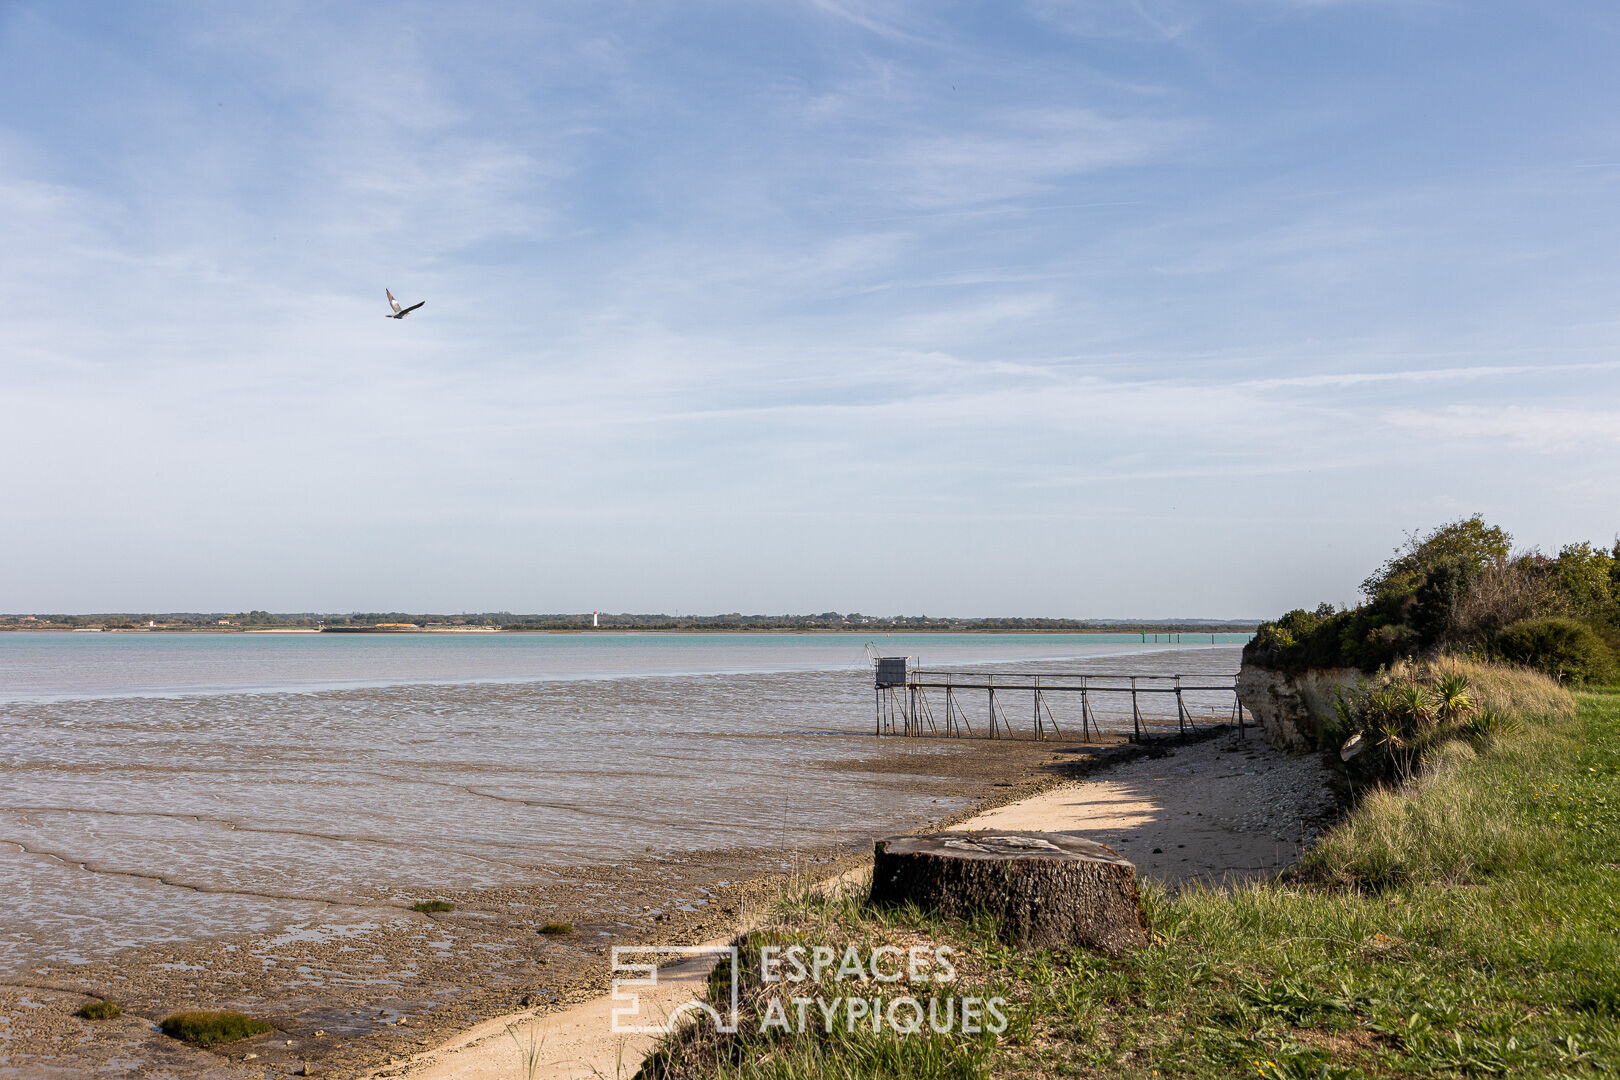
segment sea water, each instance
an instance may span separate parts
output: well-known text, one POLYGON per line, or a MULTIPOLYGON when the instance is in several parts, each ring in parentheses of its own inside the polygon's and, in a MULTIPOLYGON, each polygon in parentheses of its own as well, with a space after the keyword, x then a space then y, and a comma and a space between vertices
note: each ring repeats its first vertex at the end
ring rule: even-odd
MULTIPOLYGON (((0 926, 0 978, 39 964, 101 960, 122 948, 195 939, 218 925, 255 933, 308 918, 324 904, 362 904, 404 888, 477 889, 530 882, 545 868, 661 852, 778 843, 807 847, 877 832, 922 809, 903 775, 839 769, 875 753, 873 691, 866 644, 885 655, 917 655, 931 667, 1229 675, 1238 667, 1237 644, 1144 644, 1137 635, 739 633, 298 635, 297 634, 0 633, 0 876, 7 904, 0 926)), ((916 741, 919 772, 939 743, 916 741)), ((1059 719, 1076 706, 1057 700, 1059 719)))

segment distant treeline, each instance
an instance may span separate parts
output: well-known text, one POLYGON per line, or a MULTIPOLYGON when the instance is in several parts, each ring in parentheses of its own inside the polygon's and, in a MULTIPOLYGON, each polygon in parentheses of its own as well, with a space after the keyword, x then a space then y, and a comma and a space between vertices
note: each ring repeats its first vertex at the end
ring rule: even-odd
POLYGON ((750 615, 739 613, 703 615, 633 614, 624 613, 518 614, 507 612, 466 613, 453 615, 398 612, 313 613, 277 613, 257 610, 233 613, 116 613, 0 615, 0 629, 208 630, 353 628, 418 626, 424 629, 493 628, 511 631, 656 630, 724 631, 731 630, 854 630, 874 632, 965 631, 1176 633, 1251 633, 1257 623, 1243 620, 1094 620, 1043 618, 956 618, 923 616, 871 616, 859 613, 828 612, 805 615, 750 615))

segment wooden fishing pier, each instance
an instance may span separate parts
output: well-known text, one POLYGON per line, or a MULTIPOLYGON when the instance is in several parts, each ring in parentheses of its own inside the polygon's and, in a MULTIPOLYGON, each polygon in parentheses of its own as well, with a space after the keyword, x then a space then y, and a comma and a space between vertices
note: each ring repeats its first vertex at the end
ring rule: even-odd
POLYGON ((1098 737, 1126 735, 1134 742, 1155 734, 1184 734, 1204 728, 1230 724, 1246 735, 1246 712, 1236 694, 1236 676, 1199 675, 1002 672, 913 668, 906 657, 875 657, 876 735, 1046 739, 1079 735, 1086 742, 1098 737), (1051 707, 1054 694, 1072 704, 1077 698, 1079 709, 1064 720, 1072 730, 1066 735, 1051 707), (1017 725, 1008 716, 1008 703, 1029 720, 1017 725), (982 714, 976 706, 977 726, 968 715, 968 702, 983 702, 982 714), (1106 703, 1107 725, 1099 719, 1098 703, 1106 703), (1123 711, 1127 695, 1130 709, 1128 716, 1123 711))

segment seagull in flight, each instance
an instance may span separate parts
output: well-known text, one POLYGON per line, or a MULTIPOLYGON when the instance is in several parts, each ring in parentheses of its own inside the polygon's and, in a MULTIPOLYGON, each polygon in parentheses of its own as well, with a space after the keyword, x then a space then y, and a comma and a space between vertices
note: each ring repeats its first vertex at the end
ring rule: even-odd
POLYGON ((400 304, 393 296, 391 292, 385 288, 385 293, 393 313, 385 316, 394 319, 402 319, 407 315, 424 305, 426 301, 420 301, 409 307, 402 308, 400 304))

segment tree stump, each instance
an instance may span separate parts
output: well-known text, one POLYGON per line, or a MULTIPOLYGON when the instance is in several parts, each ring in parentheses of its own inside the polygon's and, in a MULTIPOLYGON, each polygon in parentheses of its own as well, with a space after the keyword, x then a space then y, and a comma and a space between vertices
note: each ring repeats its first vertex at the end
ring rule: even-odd
POLYGON ((1085 945, 1113 955, 1146 944, 1147 935, 1139 898, 1134 865, 1106 846, 1068 833, 990 831, 898 836, 876 842, 870 902, 882 905, 910 902, 948 917, 965 917, 978 910, 1000 917, 1003 937, 1010 942, 1039 945, 1085 945))

